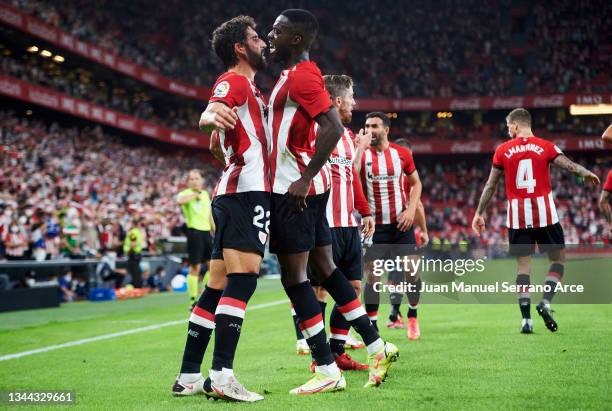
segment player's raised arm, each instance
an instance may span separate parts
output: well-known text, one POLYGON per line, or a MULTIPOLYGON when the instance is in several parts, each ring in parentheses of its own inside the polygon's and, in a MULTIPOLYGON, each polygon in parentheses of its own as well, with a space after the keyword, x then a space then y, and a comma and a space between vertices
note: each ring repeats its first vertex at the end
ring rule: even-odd
POLYGON ((356 148, 353 162, 356 169, 358 175, 361 170, 361 159, 366 148, 370 146, 372 138, 371 132, 365 132, 363 128, 359 130, 359 131, 355 138, 356 148))
POLYGON ((494 166, 491 170, 489 177, 481 195, 477 209, 472 222, 472 229, 478 236, 485 230, 485 221, 483 215, 490 204, 491 200, 495 193, 499 182, 503 173, 501 169, 494 166))
POLYGON ((556 157, 553 161, 554 165, 560 168, 568 171, 577 176, 582 177, 585 181, 593 184, 594 185, 600 185, 600 180, 598 176, 584 167, 572 161, 564 155, 562 154, 556 157))
POLYGON ((238 119, 236 112, 236 109, 232 109, 222 102, 215 101, 208 104, 205 110, 202 114, 199 121, 199 127, 201 131, 208 132, 217 129, 226 130, 234 128, 238 119))

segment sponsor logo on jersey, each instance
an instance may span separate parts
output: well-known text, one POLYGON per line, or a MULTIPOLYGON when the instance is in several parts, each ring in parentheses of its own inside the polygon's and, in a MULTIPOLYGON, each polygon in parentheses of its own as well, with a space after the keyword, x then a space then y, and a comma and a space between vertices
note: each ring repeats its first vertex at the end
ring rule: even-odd
POLYGON ((371 173, 373 172, 368 171, 367 176, 368 179, 374 181, 384 181, 393 180, 399 178, 399 175, 380 175, 376 176, 371 173))
POLYGON ((328 163, 331 164, 336 164, 340 165, 351 166, 352 164, 352 160, 345 157, 339 156, 335 156, 337 157, 331 157, 328 159, 328 163))
POLYGON ((230 88, 230 84, 226 81, 221 81, 216 87, 213 94, 213 97, 220 98, 226 97, 228 93, 230 88))

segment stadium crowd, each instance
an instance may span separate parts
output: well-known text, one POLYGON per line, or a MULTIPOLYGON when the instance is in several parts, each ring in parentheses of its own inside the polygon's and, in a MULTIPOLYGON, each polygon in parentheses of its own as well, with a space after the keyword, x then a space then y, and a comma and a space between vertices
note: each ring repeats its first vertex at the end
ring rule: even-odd
POLYGON ((179 103, 171 100, 153 98, 142 84, 122 77, 115 77, 108 79, 101 79, 92 72, 82 67, 71 67, 40 56, 22 51, 12 50, 5 46, 0 45, 0 53, 4 56, 0 62, 0 72, 24 81, 51 88, 64 94, 149 121, 175 129, 195 129, 197 124, 202 104, 183 100, 179 103))
POLYGON ((143 249, 155 254, 157 250, 157 240, 173 234, 180 235, 183 222, 179 207, 175 204, 175 197, 180 188, 186 185, 185 174, 190 168, 199 168, 205 173, 205 188, 211 192, 218 173, 210 164, 184 151, 129 145, 115 136, 104 133, 100 127, 65 127, 17 116, 12 112, 0 112, 0 191, 0 258, 18 259, 31 258, 39 259, 78 258, 97 255, 103 249, 113 249, 121 253, 125 233, 140 221, 143 233, 143 249))
MULTIPOLYGON (((356 96, 384 97, 494 95, 507 95, 528 93, 597 92, 610 90, 611 79, 607 65, 610 53, 609 39, 612 34, 612 24, 605 14, 606 1, 577 2, 560 0, 551 8, 546 1, 520 5, 506 0, 489 0, 485 6, 478 0, 410 3, 410 7, 390 7, 396 3, 355 0, 349 8, 343 2, 299 1, 292 6, 304 6, 316 13, 323 30, 313 50, 314 57, 324 72, 350 73, 356 80, 356 96)), ((162 2, 153 7, 144 0, 125 2, 114 0, 85 1, 78 0, 60 4, 38 0, 11 0, 15 6, 81 38, 104 47, 147 67, 194 84, 209 86, 223 69, 211 53, 209 40, 212 29, 227 18, 240 14, 250 14, 256 17, 261 35, 266 35, 275 17, 287 4, 279 0, 227 1, 222 3, 173 0, 162 2)), ((259 83, 263 90, 271 89, 273 77, 264 73, 259 83)))
MULTIPOLYGON (((169 151, 151 147, 129 145, 118 137, 106 133, 99 127, 65 127, 6 112, 0 113, 0 259, 33 259, 79 258, 98 255, 104 249, 114 249, 121 255, 123 240, 127 231, 140 221, 143 233, 143 248, 153 254, 157 252, 157 240, 171 235, 181 235, 183 220, 174 196, 185 183, 185 172, 194 167, 204 171, 205 186, 210 193, 219 172, 209 163, 178 150, 169 151)), ((461 240, 476 241, 469 230, 469 222, 489 170, 490 161, 451 162, 420 160, 417 155, 416 160, 424 186, 423 197, 431 238, 437 237, 455 243, 461 240)), ((597 190, 585 190, 569 177, 555 171, 553 179, 559 214, 565 228, 567 244, 605 242, 605 224, 597 209, 597 190)), ((505 203, 499 200, 490 210, 488 223, 491 228, 480 240, 487 244, 498 244, 505 241, 505 203)), ((600 176, 604 176, 605 168, 591 161, 584 162, 600 176)))

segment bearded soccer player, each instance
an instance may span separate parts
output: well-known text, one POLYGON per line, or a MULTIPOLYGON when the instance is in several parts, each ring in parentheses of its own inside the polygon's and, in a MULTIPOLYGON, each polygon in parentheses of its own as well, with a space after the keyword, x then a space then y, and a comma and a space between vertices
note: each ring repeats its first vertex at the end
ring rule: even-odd
MULTIPOLYGON (((612 170, 610 170, 608 174, 600 197, 599 204, 600 210, 601 210, 608 225, 607 231, 608 235, 612 237, 612 209, 610 205, 610 199, 612 195, 612 170)), ((605 131, 602 136, 602 139, 607 143, 612 144, 612 123, 605 131)))
MULTIPOLYGON (((416 251, 416 241, 413 224, 421 195, 422 185, 411 152, 402 146, 389 142, 390 121, 386 114, 381 112, 373 112, 366 115, 365 130, 371 134, 370 144, 365 149, 359 164, 359 170, 365 193, 376 222, 376 230, 372 240, 374 244, 406 245, 412 256, 416 251), (409 179, 411 190, 406 193, 404 179, 409 179)), ((409 302, 407 338, 411 340, 420 339, 420 331, 417 316, 417 307, 420 296, 421 281, 419 273, 404 273, 406 282, 413 284, 413 289, 407 292, 409 302)), ((376 322, 380 297, 373 289, 371 277, 365 289, 366 310, 372 321, 376 322)), ((364 141, 364 146, 369 142, 364 141)))
POLYGON ((269 142, 265 117, 266 104, 254 83, 255 72, 266 67, 263 52, 267 44, 257 35, 255 21, 249 16, 239 16, 224 23, 213 32, 212 41, 213 48, 228 70, 217 79, 209 103, 200 120, 200 128, 206 131, 218 130, 211 142, 211 151, 218 153, 220 149, 225 157, 223 161, 226 165, 215 189, 212 207, 216 230, 213 246, 210 279, 189 320, 188 335, 179 376, 172 389, 174 395, 188 395, 203 393, 209 397, 238 401, 252 402, 264 399, 261 395, 246 390, 233 374, 233 361, 248 302, 254 292, 268 234, 268 221, 270 212, 269 155, 269 142), (201 363, 213 329, 215 329, 215 344, 211 371, 205 381, 201 374, 201 363))
POLYGON ((480 199, 478 207, 472 222, 472 229, 479 236, 485 229, 485 219, 483 215, 495 193, 501 177, 505 174, 505 186, 507 198, 507 225, 509 232, 510 254, 516 257, 518 272, 516 280, 519 306, 522 316, 521 333, 529 334, 533 332, 530 308, 530 286, 531 258, 537 244, 540 250, 547 253, 551 264, 545 282, 548 287, 536 309, 551 333, 557 331, 558 326, 552 315, 550 304, 555 294, 555 288, 564 276, 565 248, 564 233, 559 221, 552 192, 549 169, 551 164, 568 171, 590 183, 599 184, 599 178, 590 171, 568 159, 558 147, 549 141, 535 136, 531 130, 532 121, 530 113, 523 108, 517 108, 510 112, 506 118, 510 140, 502 144, 497 148, 493 157, 493 167, 480 199))
MULTIPOLYGON (((356 152, 353 133, 346 127, 343 134, 328 160, 331 176, 330 194, 326 209, 327 220, 331 229, 332 247, 334 262, 351 283, 357 295, 361 294, 362 261, 361 239, 358 221, 354 213, 355 209, 361 214, 363 228, 361 232, 365 238, 372 237, 374 229, 374 222, 353 164, 356 152)), ((330 347, 339 368, 343 370, 365 370, 369 367, 352 359, 345 351, 345 345, 349 336, 349 324, 335 305, 330 315, 330 347)), ((332 106, 337 109, 344 124, 350 123, 355 102, 353 95, 353 81, 348 75, 325 75, 324 79, 326 88, 330 94, 332 106)), ((309 278, 321 305, 322 314, 325 318, 326 291, 315 278, 309 278)), ((302 335, 297 328, 298 338, 302 335)), ((300 340, 307 346, 306 340, 300 340)))
POLYGON ((292 390, 291 394, 308 394, 345 389, 346 382, 335 361, 326 338, 321 309, 307 278, 307 265, 336 302, 339 310, 352 327, 360 334, 367 347, 371 366, 366 387, 378 386, 384 380, 393 361, 397 359, 399 351, 393 344, 383 342, 369 320, 351 284, 333 262, 332 241, 326 213, 331 177, 326 163, 344 132, 344 128, 336 108, 332 107, 320 70, 315 63, 309 60, 309 49, 317 34, 318 22, 309 11, 291 8, 282 12, 277 18, 269 35, 270 45, 270 56, 285 66, 270 96, 268 123, 274 144, 271 159, 272 207, 270 230, 270 251, 277 254, 281 268, 282 283, 300 321, 300 326, 317 364, 314 377, 302 386, 292 390), (319 125, 315 135, 315 123, 319 125))

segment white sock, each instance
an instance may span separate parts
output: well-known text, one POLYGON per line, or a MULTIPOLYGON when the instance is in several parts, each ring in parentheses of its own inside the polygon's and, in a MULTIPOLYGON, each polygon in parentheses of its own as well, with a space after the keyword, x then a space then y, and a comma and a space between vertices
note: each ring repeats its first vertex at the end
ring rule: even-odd
POLYGON ((370 344, 366 347, 367 349, 368 355, 372 355, 378 352, 383 346, 384 348, 384 343, 382 339, 378 337, 378 339, 370 344))
POLYGON ((201 373, 181 373, 179 376, 179 382, 184 383, 190 384, 202 379, 202 377, 201 373))
POLYGON ((230 378, 234 375, 232 369, 222 368, 222 370, 220 371, 212 370, 212 368, 209 372, 209 378, 217 384, 222 385, 227 384, 230 378))
POLYGON ((318 365, 316 368, 317 371, 327 376, 332 377, 336 377, 341 374, 340 370, 335 362, 332 363, 328 365, 318 365))

